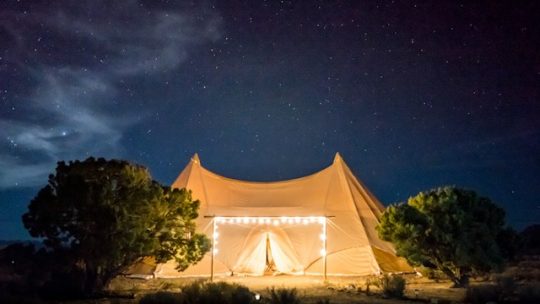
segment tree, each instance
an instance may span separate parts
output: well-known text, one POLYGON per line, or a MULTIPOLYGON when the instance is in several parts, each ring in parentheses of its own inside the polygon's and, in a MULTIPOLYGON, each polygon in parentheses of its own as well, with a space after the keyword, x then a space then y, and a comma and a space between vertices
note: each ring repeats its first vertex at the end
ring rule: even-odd
POLYGON ((191 192, 185 189, 178 190, 163 186, 152 180, 147 168, 124 161, 89 158, 85 161, 59 162, 55 174, 49 176, 48 185, 41 189, 31 202, 27 213, 23 215, 23 223, 33 237, 43 238, 46 246, 54 252, 61 253, 64 262, 82 275, 81 289, 86 295, 101 291, 107 284, 125 268, 144 256, 154 256, 158 262, 164 262, 174 258, 178 264, 178 270, 183 270, 193 263, 200 261, 209 248, 209 240, 202 234, 195 233, 195 221, 199 205, 199 201, 192 201, 191 192))
POLYGON ((455 287, 461 287, 468 284, 468 278, 473 274, 484 273, 502 266, 505 248, 500 242, 509 239, 508 234, 510 230, 505 227, 504 219, 505 215, 504 210, 492 203, 490 199, 478 196, 475 192, 452 187, 444 187, 420 193, 414 197, 409 198, 407 202, 388 207, 382 215, 377 229, 380 237, 385 240, 394 243, 398 255, 406 258, 411 265, 430 267, 441 271, 451 279, 455 287))

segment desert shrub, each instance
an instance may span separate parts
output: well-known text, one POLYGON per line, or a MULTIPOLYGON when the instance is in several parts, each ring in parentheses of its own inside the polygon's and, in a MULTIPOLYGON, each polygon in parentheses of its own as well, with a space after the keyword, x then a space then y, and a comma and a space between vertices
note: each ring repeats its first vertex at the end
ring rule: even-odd
POLYGON ((146 294, 146 295, 142 297, 139 303, 142 304, 178 304, 182 303, 182 297, 181 295, 177 293, 165 292, 158 292, 156 293, 150 294, 146 294))
POLYGON ((531 283, 533 284, 528 284, 518 287, 516 292, 520 303, 540 303, 540 283, 531 283))
POLYGON ((289 289, 285 288, 279 288, 277 289, 273 287, 268 290, 269 291, 270 299, 269 299, 271 304, 300 304, 301 302, 296 288, 289 289))
POLYGON ((184 304, 190 304, 194 303, 201 304, 210 304, 214 303, 233 304, 249 304, 254 302, 254 296, 249 289, 243 286, 236 284, 231 284, 223 282, 219 282, 217 283, 206 283, 201 285, 199 298, 197 302, 184 302, 184 304))
POLYGON ((247 287, 236 284, 231 284, 223 282, 213 283, 194 282, 194 283, 184 286, 181 293, 161 292, 147 295, 141 299, 140 303, 143 304, 200 304, 250 304, 255 302, 254 296, 247 287))
POLYGON ((469 286, 466 290, 465 299, 464 299, 466 303, 476 304, 477 303, 497 302, 501 298, 502 294, 500 289, 493 285, 483 284, 484 285, 469 286))
POLYGON ((385 274, 381 276, 376 280, 375 285, 381 289, 384 296, 392 298, 403 298, 406 282, 403 277, 396 275, 391 275, 385 274))
POLYGON ((370 276, 366 278, 365 283, 366 288, 365 290, 367 295, 369 295, 371 290, 370 289, 371 286, 377 286, 377 282, 378 278, 374 276, 370 276))
POLYGON ((195 282, 190 284, 183 287, 182 288, 182 302, 179 303, 187 303, 185 304, 193 303, 197 303, 200 297, 202 286, 205 283, 201 282, 195 282))
POLYGON ((240 304, 247 303, 254 303, 255 299, 254 295, 247 287, 239 285, 236 285, 236 286, 231 295, 231 303, 236 303, 240 304))
MULTIPOLYGON (((481 285, 471 286, 467 288, 466 293, 465 300, 469 303, 503 302, 515 302, 516 296, 517 285, 513 277, 506 275, 499 275, 494 277, 495 284, 485 284, 481 285)), ((528 295, 529 294, 528 290, 524 290, 524 293, 528 295)))

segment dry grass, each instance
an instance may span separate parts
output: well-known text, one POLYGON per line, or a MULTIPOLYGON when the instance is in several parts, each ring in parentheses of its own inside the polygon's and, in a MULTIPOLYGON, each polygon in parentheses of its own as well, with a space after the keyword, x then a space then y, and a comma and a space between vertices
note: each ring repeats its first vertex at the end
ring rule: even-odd
MULTIPOLYGON (((264 297, 268 295, 268 288, 272 287, 279 288, 296 288, 303 303, 314 304, 326 299, 332 304, 359 303, 417 303, 421 300, 426 301, 437 299, 438 303, 452 303, 461 302, 465 294, 464 289, 450 289, 451 282, 434 282, 425 278, 418 278, 413 275, 407 277, 407 284, 405 293, 406 299, 384 299, 376 286, 371 286, 369 294, 366 294, 366 283, 371 277, 330 277, 326 283, 322 278, 314 276, 284 276, 247 277, 219 277, 214 280, 244 285, 254 292, 260 294, 264 297)), ((112 282, 110 289, 120 293, 134 293, 138 298, 147 293, 158 290, 179 291, 183 285, 188 284, 196 279, 181 278, 177 279, 160 279, 146 280, 118 278, 112 282)))
MULTIPOLYGON (((268 295, 268 288, 296 288, 303 303, 310 304, 323 303, 328 299, 330 304, 369 303, 391 304, 408 303, 425 303, 434 300, 438 303, 462 303, 465 296, 465 289, 451 288, 451 282, 443 280, 434 281, 424 277, 418 277, 414 275, 406 275, 405 299, 384 299, 375 285, 369 285, 369 296, 366 292, 367 284, 374 277, 330 277, 326 283, 321 277, 311 276, 283 276, 249 277, 218 277, 214 280, 244 285, 254 292, 260 294, 264 297, 268 295)), ((119 296, 134 296, 133 299, 120 298, 74 301, 68 303, 87 304, 93 303, 100 304, 118 304, 138 303, 141 297, 148 293, 159 291, 179 292, 183 286, 199 279, 157 279, 147 280, 118 277, 110 284, 109 291, 119 296)), ((538 298, 538 289, 540 285, 540 259, 536 258, 515 263, 500 275, 512 277, 516 282, 515 288, 518 293, 530 295, 534 300, 538 298)), ((497 276, 493 276, 486 281, 480 280, 470 282, 474 286, 485 284, 494 284, 497 276)))

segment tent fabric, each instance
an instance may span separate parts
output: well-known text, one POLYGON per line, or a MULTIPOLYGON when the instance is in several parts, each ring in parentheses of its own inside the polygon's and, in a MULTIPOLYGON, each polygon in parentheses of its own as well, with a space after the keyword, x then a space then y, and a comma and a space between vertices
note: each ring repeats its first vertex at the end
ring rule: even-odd
MULTIPOLYGON (((324 227, 318 222, 303 220, 309 217, 327 217, 326 234, 326 262, 328 275, 365 275, 386 272, 405 272, 413 270, 403 259, 396 257, 393 245, 378 238, 375 228, 383 211, 384 207, 366 187, 354 175, 338 152, 332 164, 319 172, 300 178, 274 182, 257 182, 237 180, 221 176, 204 168, 196 153, 172 185, 173 188, 186 188, 191 190, 193 198, 200 201, 200 206, 197 229, 212 239, 215 217, 250 217, 237 222, 216 223, 218 235, 213 269, 215 275, 264 275, 269 254, 276 272, 290 274, 323 274, 323 259, 321 252, 325 242, 320 239, 324 227), (262 217, 282 219, 277 225, 256 222, 256 217, 262 217), (284 221, 283 217, 307 217, 296 221, 284 221)), ((183 272, 176 272, 173 261, 157 266, 154 275, 158 277, 191 276, 209 276, 211 269, 211 257, 209 252, 202 261, 183 272)))

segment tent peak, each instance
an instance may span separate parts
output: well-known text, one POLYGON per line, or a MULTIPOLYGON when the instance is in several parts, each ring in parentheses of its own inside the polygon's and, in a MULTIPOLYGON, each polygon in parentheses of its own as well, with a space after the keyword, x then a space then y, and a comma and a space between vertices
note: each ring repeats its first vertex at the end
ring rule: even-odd
POLYGON ((192 156, 191 161, 198 164, 202 163, 201 162, 200 159, 198 155, 198 153, 196 153, 192 156))
POLYGON ((334 162, 335 163, 339 161, 341 161, 344 159, 340 156, 342 155, 338 152, 336 152, 334 159, 333 163, 334 162))

